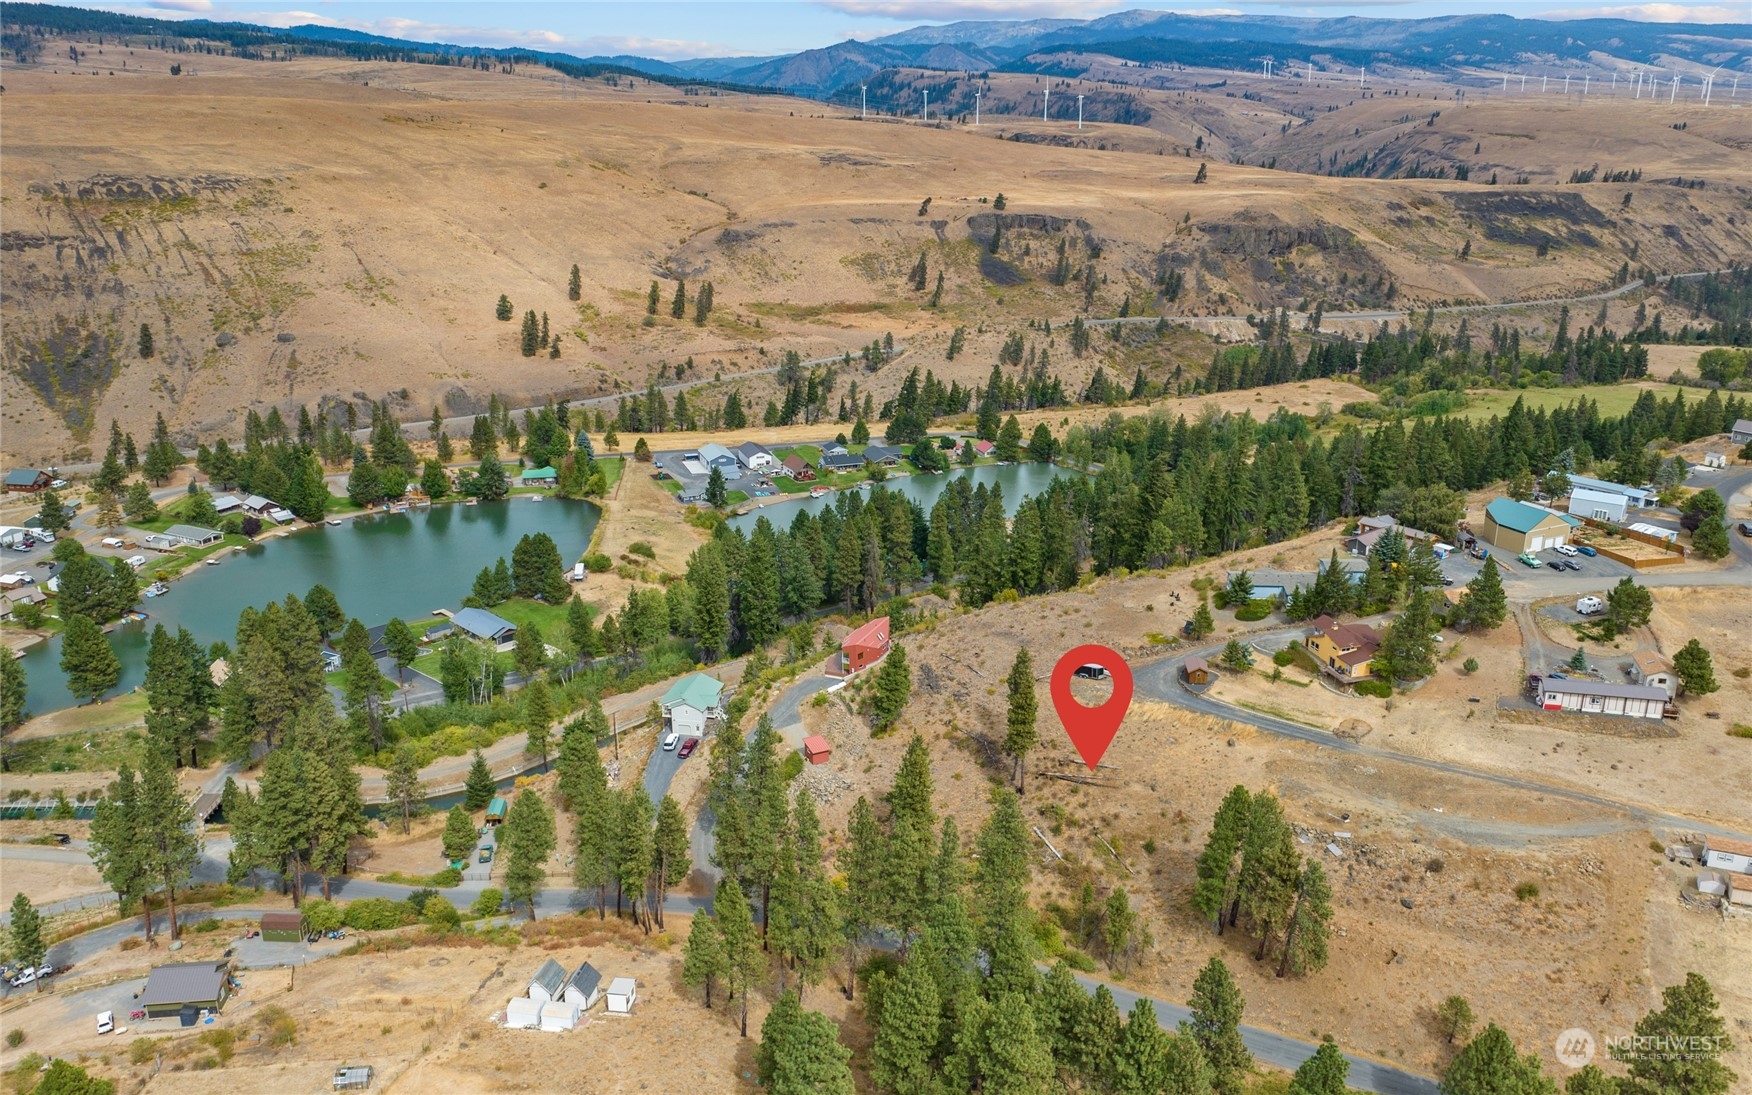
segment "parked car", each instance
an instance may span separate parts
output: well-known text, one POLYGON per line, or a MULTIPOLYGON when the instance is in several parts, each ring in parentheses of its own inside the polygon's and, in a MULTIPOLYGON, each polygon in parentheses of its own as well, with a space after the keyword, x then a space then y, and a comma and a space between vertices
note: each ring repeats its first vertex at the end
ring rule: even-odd
POLYGON ((1752 523, 1742 522, 1738 526, 1739 533, 1744 537, 1752 538, 1752 523))
POLYGON ((113 1032, 115 1024, 112 1011, 99 1012, 96 1018, 97 1024, 97 1034, 102 1035, 113 1032))
POLYGON ((67 480, 58 478, 52 480, 51 487, 58 490, 65 488, 69 485, 67 480))
POLYGON ((690 737, 681 744, 678 753, 679 759, 685 759, 692 755, 700 743, 700 739, 696 737, 690 737))
POLYGON ((672 751, 676 749, 680 740, 678 734, 672 731, 665 736, 662 742, 662 749, 665 751, 672 751))
POLYGON ((1519 562, 1531 568, 1538 569, 1544 565, 1541 561, 1529 553, 1524 552, 1517 556, 1519 562))
POLYGON ((18 988, 26 986, 36 981, 38 975, 36 969, 27 969, 11 979, 9 983, 11 987, 18 988))
POLYGON ((1587 557, 1594 557, 1598 554, 1595 548, 1585 545, 1581 545, 1576 549, 1580 554, 1587 557))
POLYGON ((1558 553, 1565 556, 1573 556, 1577 554, 1577 549, 1571 545, 1565 544, 1560 544, 1555 549, 1558 553))
POLYGON ((1074 672, 1074 677, 1083 679, 1096 680, 1108 679, 1108 671, 1101 665, 1092 663, 1079 666, 1074 672))
POLYGON ((481 848, 479 854, 479 862, 484 864, 492 862, 494 854, 494 847, 490 845, 481 848))

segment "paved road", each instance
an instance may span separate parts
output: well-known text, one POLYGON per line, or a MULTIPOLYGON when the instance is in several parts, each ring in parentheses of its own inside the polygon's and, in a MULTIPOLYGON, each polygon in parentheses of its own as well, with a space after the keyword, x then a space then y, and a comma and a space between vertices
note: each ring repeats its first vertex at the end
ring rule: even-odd
MULTIPOLYGON (((1346 1085, 1352 1089, 1386 1095, 1437 1095, 1440 1086, 1433 1079, 1365 1058, 1359 1058, 1348 1053, 1344 1055, 1351 1065, 1346 1085)), ((1313 1055, 1318 1046, 1274 1031, 1243 1025, 1240 1030, 1244 1042, 1257 1061, 1292 1071, 1313 1055)), ((1180 1023, 1191 1020, 1191 1011, 1181 1004, 1150 996, 1160 1027, 1174 1032, 1180 1023)), ((1141 994, 1112 984, 1107 985, 1120 1012, 1128 1013, 1141 994)), ((1092 994, 1102 981, 1076 973, 1076 981, 1092 994)))
POLYGON ((1519 791, 1570 801, 1626 816, 1626 823, 1616 826, 1602 819, 1583 826, 1538 826, 1492 819, 1478 821, 1453 812, 1430 814, 1424 824, 1447 829, 1464 838, 1503 844, 1505 836, 1518 844, 1541 836, 1582 834, 1654 826, 1735 836, 1746 835, 1693 818, 1655 811, 1644 806, 1605 796, 1445 761, 1411 755, 1342 739, 1324 730, 1249 710, 1232 707, 1208 697, 1191 694, 1179 684, 1180 669, 1186 657, 1201 655, 1213 660, 1223 648, 1219 645, 1189 650, 1134 666, 1135 688, 1140 695, 1226 720, 1247 724, 1267 732, 1375 760, 1410 764, 1450 776, 1486 782, 1519 791))

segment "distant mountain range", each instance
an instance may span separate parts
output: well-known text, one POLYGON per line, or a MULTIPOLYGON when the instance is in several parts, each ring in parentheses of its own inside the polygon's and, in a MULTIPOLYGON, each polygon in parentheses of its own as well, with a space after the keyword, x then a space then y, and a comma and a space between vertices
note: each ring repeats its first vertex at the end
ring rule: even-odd
POLYGON ((1684 63, 1752 75, 1752 24, 1661 24, 1612 19, 1549 21, 1498 15, 1470 15, 1411 20, 1350 17, 1328 19, 1254 15, 1206 16, 1136 10, 1090 19, 981 20, 915 28, 863 42, 852 40, 788 55, 765 57, 722 57, 667 61, 631 55, 580 57, 561 53, 416 42, 315 25, 278 29, 247 24, 162 20, 41 4, 8 3, 2 11, 10 50, 18 28, 216 38, 246 50, 283 42, 328 46, 353 55, 502 59, 533 58, 573 74, 636 73, 664 83, 707 82, 817 97, 856 87, 882 70, 900 68, 963 71, 996 70, 1069 74, 1077 70, 1069 55, 1101 54, 1139 62, 1182 61, 1191 64, 1255 67, 1267 58, 1280 62, 1331 57, 1375 67, 1406 66, 1427 70, 1579 65, 1608 59, 1667 68, 1684 63))

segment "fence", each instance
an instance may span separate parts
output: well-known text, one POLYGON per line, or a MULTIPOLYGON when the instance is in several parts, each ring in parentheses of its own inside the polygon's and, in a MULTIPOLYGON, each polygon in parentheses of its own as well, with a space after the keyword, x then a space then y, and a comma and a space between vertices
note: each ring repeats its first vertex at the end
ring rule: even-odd
POLYGON ((1683 555, 1669 555, 1662 557, 1633 557, 1596 545, 1592 545, 1601 556, 1617 561, 1634 569, 1639 570, 1677 564, 1685 562, 1683 555))
MULTIPOLYGON (((1590 527, 1599 529, 1610 534, 1620 536, 1663 549, 1682 559, 1686 553, 1686 549, 1675 542, 1655 535, 1640 532, 1629 528, 1593 518, 1581 517, 1580 520, 1590 527)), ((1633 566, 1639 565, 1621 556, 1613 555, 1612 557, 1633 566)), ((1655 560, 1642 565, 1664 565, 1669 561, 1655 560)), ((1605 550, 1593 545, 1604 554, 1605 550)))

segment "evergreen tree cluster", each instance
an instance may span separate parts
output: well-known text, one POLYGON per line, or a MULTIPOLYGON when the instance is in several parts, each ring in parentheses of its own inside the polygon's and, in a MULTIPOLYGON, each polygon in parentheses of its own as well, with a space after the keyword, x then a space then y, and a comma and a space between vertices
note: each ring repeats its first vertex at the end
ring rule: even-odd
POLYGON ((1254 959, 1263 960, 1277 953, 1279 976, 1317 972, 1327 964, 1332 892, 1318 859, 1303 861, 1278 799, 1267 791, 1251 794, 1239 784, 1227 794, 1218 809, 1204 847, 1197 860, 1192 905, 1198 913, 1213 922, 1218 934, 1241 923, 1259 940, 1254 959))

